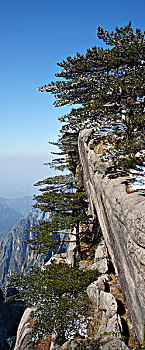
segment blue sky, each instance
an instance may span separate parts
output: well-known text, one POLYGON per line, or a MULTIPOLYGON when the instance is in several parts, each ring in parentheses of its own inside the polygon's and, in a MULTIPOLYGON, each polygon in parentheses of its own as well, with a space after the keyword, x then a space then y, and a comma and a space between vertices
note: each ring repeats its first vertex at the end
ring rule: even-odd
POLYGON ((60 68, 55 64, 70 55, 74 55, 78 51, 85 54, 86 49, 94 45, 102 46, 102 43, 97 39, 96 35, 98 24, 109 30, 113 30, 116 26, 124 26, 131 20, 134 28, 138 27, 145 31, 145 22, 144 18, 145 8, 145 0, 109 0, 92 0, 88 1, 82 0, 73 0, 72 2, 64 0, 60 1, 41 0, 0 0, 0 44, 1 48, 0 61, 0 157, 1 166, 0 177, 0 192, 2 187, 7 187, 10 191, 18 186, 23 191, 23 187, 27 185, 32 186, 32 183, 51 174, 48 167, 43 166, 44 161, 49 161, 51 148, 47 141, 56 140, 60 126, 56 119, 68 111, 68 107, 58 108, 53 107, 53 96, 38 92, 37 87, 45 84, 55 79, 55 74, 60 68))

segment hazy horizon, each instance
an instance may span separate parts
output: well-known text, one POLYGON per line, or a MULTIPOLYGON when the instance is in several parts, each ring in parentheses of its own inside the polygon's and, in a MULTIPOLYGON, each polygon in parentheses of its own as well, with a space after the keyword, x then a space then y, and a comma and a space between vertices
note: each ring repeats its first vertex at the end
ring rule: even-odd
POLYGON ((54 175, 54 170, 49 168, 50 167, 43 164, 52 160, 52 156, 48 154, 16 154, 6 155, 8 154, 2 155, 0 153, 0 162, 2 165, 0 173, 0 196, 7 198, 22 197, 20 196, 28 195, 32 196, 34 194, 38 191, 38 187, 34 186, 35 183, 48 177, 54 175))

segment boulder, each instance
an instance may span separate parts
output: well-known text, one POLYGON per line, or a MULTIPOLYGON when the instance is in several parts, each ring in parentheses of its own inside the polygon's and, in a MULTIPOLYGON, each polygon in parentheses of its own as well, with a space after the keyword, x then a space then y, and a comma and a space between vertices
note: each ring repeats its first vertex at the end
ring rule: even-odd
POLYGON ((117 303, 114 297, 111 293, 107 293, 107 292, 101 290, 100 295, 100 299, 99 308, 106 311, 106 316, 107 314, 108 318, 110 318, 116 314, 117 312, 117 303))
POLYGON ((87 288, 87 294, 90 300, 96 309, 97 307, 98 309, 100 297, 100 291, 105 291, 105 282, 109 281, 108 280, 108 276, 106 275, 102 275, 104 276, 100 276, 97 281, 94 282, 90 284, 87 288))
POLYGON ((129 349, 124 342, 123 342, 119 339, 110 335, 102 337, 98 340, 97 341, 93 340, 80 339, 72 341, 69 341, 65 343, 60 347, 56 346, 55 349, 56 350, 127 350, 129 349))
POLYGON ((101 259, 97 261, 92 265, 89 267, 88 266, 88 270, 93 270, 97 269, 99 272, 100 273, 104 274, 105 273, 108 271, 108 263, 106 258, 101 258, 101 259))
POLYGON ((118 313, 118 308, 117 303, 114 297, 110 292, 106 292, 105 290, 106 288, 106 284, 108 280, 108 276, 107 275, 103 275, 98 278, 98 280, 90 284, 87 288, 87 293, 90 300, 92 304, 94 311, 94 317, 93 322, 95 329, 95 339, 99 339, 102 334, 111 332, 115 333, 117 337, 121 337, 122 329, 122 325, 120 316, 118 313))

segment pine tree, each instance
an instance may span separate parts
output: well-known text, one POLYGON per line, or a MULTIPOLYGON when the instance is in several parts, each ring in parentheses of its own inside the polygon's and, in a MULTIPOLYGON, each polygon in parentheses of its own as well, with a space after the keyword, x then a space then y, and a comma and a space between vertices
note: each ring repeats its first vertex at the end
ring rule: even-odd
POLYGON ((72 336, 74 336, 78 332, 85 320, 85 314, 87 307, 87 302, 86 287, 99 275, 97 271, 84 271, 80 270, 75 267, 71 267, 65 264, 60 264, 56 265, 50 265, 42 269, 38 268, 32 269, 29 275, 25 276, 21 274, 14 276, 10 286, 8 287, 10 288, 14 285, 20 293, 9 298, 9 300, 21 298, 25 304, 27 306, 36 308, 33 318, 35 323, 33 330, 33 343, 36 344, 43 336, 43 339, 49 335, 56 334, 57 338, 57 343, 62 344, 72 336))
MULTIPOLYGON (((61 176, 50 177, 36 184, 40 186, 47 185, 40 189, 41 194, 33 198, 37 201, 34 207, 39 208, 43 212, 47 212, 51 213, 50 221, 40 220, 38 225, 33 226, 30 230, 35 232, 35 238, 28 241, 34 249, 38 252, 42 253, 47 253, 49 248, 54 250, 55 246, 58 248, 62 242, 59 235, 60 233, 64 233, 65 237, 70 233, 70 230, 74 232, 72 234, 76 242, 76 247, 78 252, 80 252, 80 246, 81 224, 88 221, 87 210, 87 197, 83 189, 80 190, 75 178, 73 175, 59 175, 61 176), (75 227, 75 233, 73 230, 75 227)), ((69 242, 69 235, 68 238, 63 239, 64 242, 69 242)))
POLYGON ((68 121, 68 125, 64 126, 64 130, 68 129, 77 130, 85 127, 94 126, 101 129, 104 125, 110 128, 114 126, 118 123, 122 128, 120 134, 117 129, 113 129, 114 134, 118 133, 114 143, 115 153, 109 155, 116 164, 122 164, 126 168, 140 160, 136 156, 137 152, 145 147, 145 140, 144 136, 145 124, 145 60, 145 33, 142 33, 138 28, 134 34, 130 21, 127 26, 120 28, 116 27, 115 31, 110 33, 98 26, 98 37, 103 40, 107 47, 106 49, 94 46, 92 49, 88 49, 85 55, 77 54, 75 58, 67 57, 66 61, 57 64, 63 69, 56 75, 60 80, 40 88, 38 90, 53 93, 56 99, 54 106, 60 106, 79 103, 82 104, 82 108, 72 110, 70 114, 61 118, 61 121, 68 121))

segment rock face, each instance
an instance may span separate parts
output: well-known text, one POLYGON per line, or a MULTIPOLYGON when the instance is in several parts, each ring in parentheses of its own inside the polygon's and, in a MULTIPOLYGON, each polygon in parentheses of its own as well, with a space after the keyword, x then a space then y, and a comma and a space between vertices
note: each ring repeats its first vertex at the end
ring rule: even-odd
POLYGON ((100 337, 106 333, 115 333, 115 334, 118 338, 121 337, 122 329, 122 325, 120 317, 118 313, 118 306, 116 301, 114 297, 110 292, 106 291, 106 287, 108 280, 108 276, 106 275, 102 275, 102 276, 98 278, 98 280, 90 284, 87 289, 87 293, 90 300, 92 304, 94 311, 94 318, 90 321, 94 324, 93 325, 95 335, 95 339, 99 339, 100 337))
MULTIPOLYGON (((36 348, 38 350, 45 350, 86 349, 106 349, 128 349, 124 343, 119 339, 123 333, 122 324, 122 319, 120 316, 117 302, 114 296, 110 291, 110 286, 111 276, 108 274, 102 274, 97 280, 89 285, 87 289, 87 293, 90 300, 90 307, 91 313, 87 317, 87 334, 89 339, 72 341, 67 342, 61 346, 55 344, 55 334, 52 335, 53 342, 49 335, 47 340, 43 340, 35 347, 31 331, 33 327, 33 320, 31 316, 33 309, 27 308, 25 311, 18 328, 16 345, 14 350, 20 350, 36 348), (110 335, 115 334, 116 338, 110 336, 110 335), (105 337, 108 333, 110 337, 105 337)), ((96 250, 94 252, 94 258, 95 262, 91 265, 88 264, 88 260, 82 260, 78 262, 79 269, 87 270, 98 269, 96 264, 100 261, 106 261, 104 266, 108 269, 107 252, 106 247, 102 239, 101 239, 97 246, 96 250)), ((68 257, 68 253, 53 254, 51 258, 45 265, 63 263, 68 263, 72 265, 74 264, 74 255, 75 247, 74 242, 69 245, 69 259, 68 257)))
POLYGON ((90 213, 93 215, 95 209, 97 213, 103 235, 116 272, 118 275, 121 287, 130 312, 135 331, 140 342, 143 342, 144 326, 145 302, 145 281, 144 283, 145 270, 145 198, 142 192, 127 194, 125 183, 128 179, 127 177, 119 176, 109 172, 109 167, 108 163, 103 163, 95 152, 93 144, 93 129, 89 130, 84 130, 80 133, 78 142, 79 148, 80 159, 83 171, 84 182, 90 205, 90 213))
POLYGON ((33 308, 27 308, 24 313, 22 317, 18 328, 16 342, 14 349, 15 350, 21 349, 22 350, 33 349, 32 345, 32 343, 30 347, 31 336, 32 337, 31 333, 32 329, 31 320, 31 315, 34 310, 35 312, 35 309, 33 308))
POLYGON ((123 342, 119 339, 112 336, 106 336, 97 341, 91 340, 77 340, 68 342, 64 344, 60 347, 58 346, 53 349, 55 350, 127 350, 128 348, 125 344, 124 342, 123 342))
POLYGON ((101 240, 98 245, 95 251, 95 256, 94 263, 86 268, 88 269, 86 270, 93 270, 97 269, 99 272, 99 273, 103 274, 107 272, 108 270, 108 255, 105 243, 104 244, 104 240, 101 240))
POLYGON ((40 350, 48 350, 50 349, 51 341, 51 337, 47 336, 49 337, 45 340, 40 341, 39 344, 35 345, 34 344, 32 340, 32 329, 34 325, 34 322, 32 317, 32 313, 37 309, 33 308, 27 308, 24 312, 24 313, 19 324, 16 341, 15 345, 14 350, 35 350, 33 349, 40 350))

